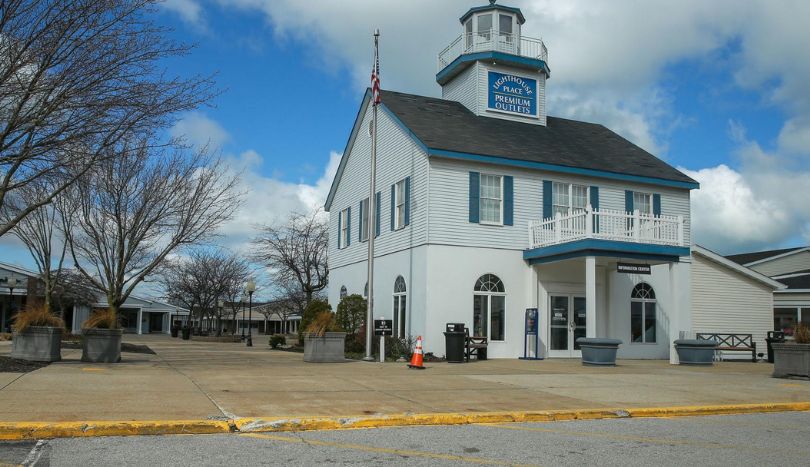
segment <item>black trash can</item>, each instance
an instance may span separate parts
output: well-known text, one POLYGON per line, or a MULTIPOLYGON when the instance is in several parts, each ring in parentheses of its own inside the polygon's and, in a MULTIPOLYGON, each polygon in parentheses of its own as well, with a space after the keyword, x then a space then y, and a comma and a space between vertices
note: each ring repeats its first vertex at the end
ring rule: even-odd
POLYGON ((767 349, 767 359, 769 363, 774 363, 774 356, 772 346, 773 343, 785 343, 785 337, 783 331, 768 331, 766 339, 767 349))
POLYGON ((447 323, 445 332, 444 333, 446 341, 446 359, 448 363, 464 363, 466 336, 463 323, 447 323))

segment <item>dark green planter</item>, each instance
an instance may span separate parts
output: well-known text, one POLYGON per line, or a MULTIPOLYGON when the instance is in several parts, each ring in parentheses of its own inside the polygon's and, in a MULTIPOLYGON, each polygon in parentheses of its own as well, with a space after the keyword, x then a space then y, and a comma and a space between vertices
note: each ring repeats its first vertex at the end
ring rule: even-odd
POLYGON ((191 329, 187 327, 183 327, 181 331, 182 339, 183 340, 189 340, 191 335, 191 329))
POLYGON ((61 338, 64 331, 61 327, 39 326, 29 326, 26 330, 21 333, 13 333, 11 358, 40 362, 52 362, 61 361, 61 338))
POLYGON ((692 339, 680 339, 674 341, 680 364, 691 365, 712 365, 715 351, 717 344, 714 340, 692 339))
POLYGON ((576 343, 580 346, 582 355, 582 361, 583 365, 616 366, 616 356, 618 348, 623 342, 619 339, 599 338, 589 338, 581 337, 576 339, 576 343))
POLYGON ((81 359, 84 362, 99 363, 116 363, 121 361, 121 345, 123 329, 102 329, 88 328, 82 330, 83 353, 81 359))

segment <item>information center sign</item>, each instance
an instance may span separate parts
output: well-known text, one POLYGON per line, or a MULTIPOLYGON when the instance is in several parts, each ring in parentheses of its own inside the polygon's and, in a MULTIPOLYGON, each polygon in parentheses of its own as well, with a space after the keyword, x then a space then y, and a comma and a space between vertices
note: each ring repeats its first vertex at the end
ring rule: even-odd
POLYGON ((537 113, 537 80, 492 71, 488 71, 488 109, 518 115, 536 117, 537 113))

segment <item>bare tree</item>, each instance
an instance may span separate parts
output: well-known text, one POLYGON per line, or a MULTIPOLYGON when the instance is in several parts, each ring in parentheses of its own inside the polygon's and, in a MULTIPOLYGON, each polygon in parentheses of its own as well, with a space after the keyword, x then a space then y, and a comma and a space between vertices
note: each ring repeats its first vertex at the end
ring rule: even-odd
POLYGON ((228 175, 221 163, 201 151, 190 155, 180 150, 156 149, 143 140, 137 140, 113 157, 104 160, 71 188, 66 197, 75 216, 75 225, 66 231, 69 250, 78 270, 97 288, 105 293, 110 311, 115 313, 140 282, 157 272, 169 254, 181 248, 204 243, 215 235, 218 227, 230 217, 241 201, 241 194, 236 192, 237 176, 228 175))
POLYGON ((253 257, 272 271, 277 284, 295 284, 295 288, 303 295, 304 308, 316 294, 324 289, 328 283, 327 251, 328 247, 328 226, 322 218, 320 210, 316 210, 308 215, 293 213, 284 225, 268 226, 263 227, 258 237, 253 240, 253 257))
POLYGON ((174 261, 165 267, 162 276, 167 299, 182 304, 198 315, 201 322, 204 317, 216 318, 217 336, 222 334, 222 320, 228 311, 225 305, 229 299, 242 291, 249 275, 248 264, 238 255, 221 250, 195 249, 185 258, 174 261), (221 308, 219 301, 224 302, 221 308))
MULTIPOLYGON (((66 244, 54 235, 58 232, 59 226, 63 225, 60 210, 53 204, 40 206, 33 210, 25 217, 18 220, 11 232, 23 243, 31 255, 36 265, 42 285, 42 290, 44 306, 48 313, 52 311, 53 294, 60 284, 66 251, 66 244)), ((18 193, 12 198, 31 199, 36 199, 54 188, 46 179, 36 182, 20 187, 18 193)), ((2 219, 13 218, 20 208, 13 200, 4 206, 2 219)), ((62 318, 62 309, 58 315, 62 318)))
POLYGON ((183 79, 166 75, 159 65, 165 58, 186 54, 190 47, 167 40, 167 29, 156 26, 150 18, 159 0, 99 0, 95 1, 31 0, 0 0, 0 211, 13 200, 25 186, 37 181, 47 180, 47 190, 36 192, 36 196, 17 196, 20 206, 0 224, 0 236, 4 235, 22 219, 41 206, 47 204, 105 157, 116 156, 125 136, 135 134, 147 134, 166 126, 177 112, 192 109, 212 97, 212 84, 209 78, 183 79))

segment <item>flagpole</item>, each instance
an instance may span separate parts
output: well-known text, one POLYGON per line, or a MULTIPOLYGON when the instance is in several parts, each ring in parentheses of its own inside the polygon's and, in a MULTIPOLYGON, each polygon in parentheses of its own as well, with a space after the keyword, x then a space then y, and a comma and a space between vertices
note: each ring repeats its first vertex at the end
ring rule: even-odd
MULTIPOLYGON (((368 208, 368 230, 367 234, 368 242, 368 275, 367 282, 368 286, 367 301, 366 340, 366 354, 363 360, 368 361, 374 361, 372 354, 373 330, 373 314, 374 298, 373 288, 374 268, 374 247, 376 219, 376 164, 377 142, 378 86, 375 91, 375 83, 372 81, 372 94, 371 98, 372 104, 372 140, 370 170, 370 186, 368 208)), ((373 79, 379 80, 379 72, 378 65, 379 61, 378 40, 380 35, 379 28, 374 31, 374 75, 373 79)))

